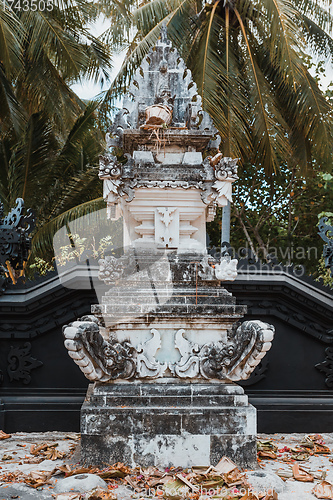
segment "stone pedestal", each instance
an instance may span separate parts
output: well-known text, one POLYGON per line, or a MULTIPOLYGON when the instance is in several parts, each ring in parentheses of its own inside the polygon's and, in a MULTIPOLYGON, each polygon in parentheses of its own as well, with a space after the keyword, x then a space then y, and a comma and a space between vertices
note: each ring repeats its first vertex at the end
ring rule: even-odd
POLYGON ((233 382, 247 379, 269 350, 274 336, 274 327, 259 320, 242 321, 247 306, 238 305, 234 297, 221 286, 221 281, 234 280, 237 274, 237 260, 225 252, 219 260, 210 256, 206 248, 206 223, 214 219, 217 206, 224 207, 232 198, 232 183, 237 180, 237 159, 223 158, 222 152, 209 156, 218 146, 217 132, 209 116, 202 110, 201 99, 185 65, 163 33, 161 39, 143 62, 124 102, 124 109, 119 112, 107 137, 108 149, 100 159, 99 175, 104 185, 104 197, 111 220, 123 216, 124 250, 122 256, 106 255, 100 262, 99 278, 111 287, 99 303, 92 306, 92 316, 86 316, 64 328, 65 344, 70 356, 90 381, 95 383, 90 389, 81 413, 82 461, 96 466, 119 461, 133 465, 189 466, 216 464, 225 454, 241 466, 254 467, 256 456, 256 411, 249 403, 242 389, 233 382), (161 106, 170 118, 169 123, 157 124, 161 106))
POLYGON ((248 399, 241 387, 235 384, 224 384, 220 382, 196 383, 177 383, 173 380, 164 379, 162 383, 122 383, 90 385, 81 413, 82 462, 99 466, 120 461, 133 466, 139 465, 144 466, 154 465, 163 467, 174 466, 189 467, 193 465, 216 465, 222 456, 226 455, 242 467, 254 467, 256 463, 256 409, 248 403, 248 399))

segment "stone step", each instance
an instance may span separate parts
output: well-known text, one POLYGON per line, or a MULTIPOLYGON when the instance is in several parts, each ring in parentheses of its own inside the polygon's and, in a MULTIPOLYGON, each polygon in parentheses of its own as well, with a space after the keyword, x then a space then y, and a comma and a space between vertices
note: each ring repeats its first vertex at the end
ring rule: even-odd
POLYGON ((198 296, 192 295, 183 295, 173 294, 175 295, 161 293, 158 289, 155 296, 153 289, 149 293, 138 290, 127 294, 116 294, 112 296, 102 296, 102 304, 118 304, 127 303, 136 304, 155 303, 172 305, 185 304, 200 304, 235 305, 237 300, 233 297, 223 297, 208 295, 198 294, 198 296))
POLYGON ((180 407, 175 404, 171 406, 163 406, 129 407, 125 405, 121 408, 109 407, 106 403, 102 406, 94 406, 89 403, 83 403, 81 414, 81 433, 92 435, 114 435, 126 437, 134 433, 154 436, 160 434, 176 434, 187 433, 196 435, 225 434, 233 433, 238 435, 255 433, 256 423, 256 409, 250 405, 238 407, 220 406, 216 408, 207 407, 195 408, 191 406, 180 407))
POLYGON ((142 315, 151 313, 161 318, 170 316, 177 317, 193 317, 197 318, 218 317, 240 319, 246 312, 246 306, 237 305, 213 304, 170 304, 168 303, 161 305, 151 302, 152 303, 130 304, 106 304, 92 305, 92 313, 102 314, 107 316, 111 316, 117 318, 121 318, 130 315, 142 315))
POLYGON ((225 395, 221 396, 197 396, 193 397, 189 396, 121 396, 112 396, 92 395, 90 401, 91 406, 95 407, 102 406, 105 404, 110 408, 120 408, 124 407, 128 408, 143 407, 158 408, 167 407, 171 408, 175 407, 188 408, 198 408, 196 407, 211 409, 211 408, 235 406, 239 407, 248 405, 248 397, 244 395, 239 395, 229 396, 225 395))
POLYGON ((224 383, 220 381, 211 381, 208 383, 192 383, 170 378, 166 378, 162 381, 155 380, 152 382, 129 382, 99 383, 89 385, 89 391, 87 397, 91 397, 93 394, 107 396, 132 396, 148 396, 152 395, 163 396, 189 396, 193 397, 202 396, 208 397, 215 396, 244 395, 244 389, 239 385, 232 382, 224 383))

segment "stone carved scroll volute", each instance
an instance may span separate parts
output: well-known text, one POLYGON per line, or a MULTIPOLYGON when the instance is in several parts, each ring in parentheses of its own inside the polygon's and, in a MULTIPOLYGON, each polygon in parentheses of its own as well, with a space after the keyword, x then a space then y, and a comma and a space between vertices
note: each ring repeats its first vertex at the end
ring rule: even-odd
POLYGON ((186 339, 183 335, 186 331, 183 329, 181 329, 176 332, 175 337, 175 346, 181 354, 181 360, 169 369, 180 378, 196 378, 199 374, 200 370, 199 361, 199 355, 200 349, 198 345, 191 342, 186 339))
POLYGON ((90 380, 104 382, 117 379, 129 379, 135 376, 136 370, 136 352, 133 346, 128 342, 106 341, 101 334, 97 323, 97 319, 93 316, 85 316, 80 320, 63 327, 64 343, 69 355, 79 367, 86 377, 90 380))
POLYGON ((138 376, 142 378, 154 378, 161 377, 168 367, 167 363, 162 364, 156 361, 155 357, 158 350, 161 346, 161 337, 159 331, 155 329, 151 329, 151 333, 153 334, 153 337, 144 343, 139 345, 137 351, 138 352, 137 359, 137 368, 138 376))
POLYGON ((237 329, 229 332, 227 342, 220 342, 207 344, 200 350, 200 372, 203 377, 208 379, 213 378, 232 381, 245 380, 249 377, 271 347, 271 343, 274 337, 275 330, 273 326, 258 320, 244 321, 237 329))
POLYGON ((187 340, 183 335, 186 331, 182 329, 177 332, 175 338, 175 345, 181 354, 181 358, 179 362, 175 364, 172 371, 180 378, 195 378, 199 376, 208 379, 212 379, 229 380, 234 381, 247 379, 251 374, 270 348, 274 335, 274 327, 258 320, 246 321, 242 324, 234 331, 229 332, 227 342, 214 342, 206 344, 201 347, 187 340))

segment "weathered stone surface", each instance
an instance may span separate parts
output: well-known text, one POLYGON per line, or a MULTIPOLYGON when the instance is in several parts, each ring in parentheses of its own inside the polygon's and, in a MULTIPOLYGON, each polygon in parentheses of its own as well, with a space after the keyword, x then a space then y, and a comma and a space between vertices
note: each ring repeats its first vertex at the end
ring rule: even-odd
POLYGON ((107 485, 105 481, 98 476, 94 474, 78 474, 67 478, 63 478, 58 480, 54 488, 54 492, 58 493, 62 493, 71 491, 80 492, 86 492, 91 490, 97 487, 107 490, 107 485))
POLYGON ((260 492, 267 494, 269 493, 269 490, 275 490, 277 494, 283 493, 286 488, 283 480, 275 473, 259 470, 257 471, 251 471, 246 473, 248 481, 253 488, 253 490, 259 493, 260 492))
MULTIPOLYGON (((178 304, 171 307, 167 305, 158 307, 155 316, 156 328, 147 325, 141 320, 134 326, 132 322, 125 324, 130 314, 136 312, 139 317, 146 312, 146 322, 148 315, 148 307, 141 304, 127 306, 116 306, 121 312, 117 311, 119 320, 123 323, 122 328, 115 322, 114 329, 110 330, 110 324, 105 320, 106 326, 109 330, 100 330, 93 317, 88 317, 64 327, 65 344, 71 357, 90 380, 105 382, 112 380, 137 378, 142 379, 162 378, 166 376, 190 380, 201 379, 219 379, 225 381, 246 379, 259 363, 271 345, 274 334, 274 327, 259 321, 247 321, 237 327, 233 325, 237 318, 236 305, 196 305, 178 304), (214 316, 214 323, 203 325, 204 320, 214 316), (103 337, 109 333, 108 338, 103 337)), ((109 308, 114 311, 114 305, 105 305, 106 319, 109 313, 109 308)))
POLYGON ((225 206, 232 200, 232 184, 237 178, 237 159, 225 158, 219 152, 212 158, 202 154, 210 141, 218 142, 212 120, 202 109, 201 98, 183 61, 172 47, 163 28, 161 38, 137 71, 122 110, 116 117, 107 139, 109 150, 100 157, 99 177, 103 180, 103 195, 113 220, 123 215, 124 255, 101 258, 99 276, 110 288, 101 303, 92 307, 93 318, 86 317, 64 328, 65 343, 70 355, 86 376, 98 384, 90 388, 81 413, 82 459, 98 465, 120 461, 135 465, 207 465, 217 463, 225 454, 242 466, 255 464, 256 412, 241 389, 230 382, 248 378, 270 347, 275 328, 258 320, 239 323, 246 312, 246 307, 237 305, 233 296, 220 286, 220 281, 233 280, 237 274, 237 261, 226 255, 219 261, 208 255, 206 247, 206 223, 214 219, 217 206, 225 206), (128 161, 115 157, 120 146, 128 161))
POLYGON ((248 402, 242 388, 233 384, 152 384, 128 384, 97 385, 83 406, 81 414, 82 449, 82 459, 89 457, 95 464, 108 463, 124 460, 133 465, 180 465, 185 467, 197 464, 206 465, 217 463, 223 454, 236 459, 240 465, 252 466, 256 458, 255 436, 256 430, 256 411, 248 402), (120 404, 126 401, 126 405, 120 404))

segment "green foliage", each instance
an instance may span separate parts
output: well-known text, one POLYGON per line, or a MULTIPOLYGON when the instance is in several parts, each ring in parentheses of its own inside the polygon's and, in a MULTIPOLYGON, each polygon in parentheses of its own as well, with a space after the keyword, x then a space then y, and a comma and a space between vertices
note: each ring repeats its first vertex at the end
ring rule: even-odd
POLYGON ((98 155, 104 150, 104 142, 97 128, 96 113, 98 102, 84 104, 71 89, 69 85, 84 78, 108 78, 111 67, 110 48, 102 41, 91 35, 88 27, 99 15, 100 9, 93 3, 84 0, 74 3, 70 0, 53 1, 51 10, 13 10, 6 0, 0 4, 0 197, 7 211, 14 206, 17 197, 23 197, 26 206, 33 209, 37 217, 37 226, 33 239, 31 262, 43 271, 42 259, 46 262, 51 262, 53 257, 52 238, 58 227, 77 216, 99 208, 102 188, 97 175, 98 155))
MULTIPOLYGON (((122 93, 142 59, 155 43, 163 24, 167 25, 168 35, 191 70, 201 96, 204 108, 213 118, 222 138, 222 149, 226 156, 240 157, 243 163, 252 163, 270 173, 279 171, 280 158, 289 158, 291 167, 299 166, 304 173, 311 166, 314 152, 317 159, 331 161, 331 105, 319 88, 316 79, 308 71, 307 55, 314 46, 321 55, 333 54, 333 42, 329 34, 333 21, 328 10, 309 0, 292 2, 285 0, 252 0, 201 2, 194 0, 151 0, 143 3, 133 12, 132 21, 137 30, 130 44, 126 59, 105 100, 105 107, 113 97, 122 93)), ((129 17, 124 16, 126 25, 129 17)))
POLYGON ((329 287, 333 289, 333 277, 329 269, 328 270, 325 266, 324 258, 322 256, 319 260, 319 261, 317 269, 318 274, 317 281, 321 280, 324 285, 329 287))
MULTIPOLYGON (((279 262, 286 264, 297 264, 304 265, 308 273, 318 275, 318 261, 322 255, 323 243, 317 232, 318 215, 322 216, 327 215, 333 206, 333 192, 330 174, 323 174, 318 166, 309 177, 297 176, 295 171, 291 170, 285 164, 280 167, 280 172, 274 175, 271 181, 267 181, 264 170, 251 165, 245 165, 240 174, 240 178, 234 185, 234 202, 232 206, 231 233, 231 244, 236 250, 243 247, 249 248, 260 258, 264 260, 272 256, 279 262)), ((215 221, 209 224, 209 232, 212 245, 220 246, 221 214, 220 212, 215 221)))
POLYGON ((35 257, 34 262, 30 264, 29 269, 30 271, 37 272, 37 275, 43 276, 47 275, 47 273, 54 270, 52 263, 48 262, 41 258, 37 257, 35 257))

